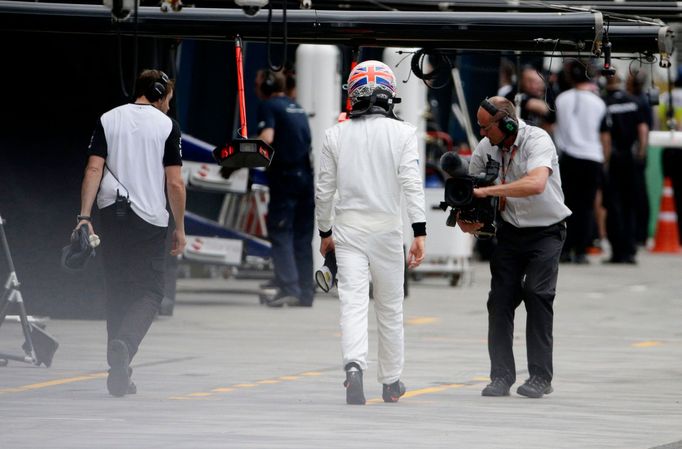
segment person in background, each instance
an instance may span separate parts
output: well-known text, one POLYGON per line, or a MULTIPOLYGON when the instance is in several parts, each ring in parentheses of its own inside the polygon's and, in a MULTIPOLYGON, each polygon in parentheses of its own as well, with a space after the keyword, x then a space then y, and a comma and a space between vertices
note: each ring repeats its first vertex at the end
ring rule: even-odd
POLYGON ((107 379, 107 387, 110 394, 117 397, 137 393, 137 387, 131 380, 130 363, 159 310, 164 294, 165 243, 169 220, 166 195, 175 221, 171 253, 175 256, 181 253, 186 243, 184 227, 185 197, 185 185, 181 175, 181 135, 178 123, 167 116, 174 91, 174 81, 160 70, 143 70, 136 81, 135 102, 117 107, 103 114, 97 123, 88 151, 89 157, 82 184, 80 213, 77 217, 77 228, 87 224, 90 234, 94 233, 91 216, 93 201, 97 200, 101 221, 101 243, 106 284, 107 360, 110 367, 107 379))
POLYGON ((286 80, 284 74, 266 69, 257 71, 255 83, 256 93, 262 101, 258 110, 258 138, 272 146, 276 153, 266 172, 270 196, 266 226, 272 246, 272 257, 274 268, 274 288, 267 292, 264 298, 266 305, 272 307, 292 306, 311 307, 313 303, 314 289, 312 243, 314 224, 314 178, 311 160, 311 134, 307 116, 303 108, 285 94, 286 80))
MULTIPOLYGON (((635 194, 635 233, 636 243, 641 246, 645 245, 649 236, 649 222, 650 208, 645 173, 647 162, 647 154, 645 153, 642 158, 635 158, 635 184, 634 188, 635 194)), ((649 129, 653 129, 653 117, 651 100, 650 95, 644 92, 644 88, 646 80, 646 72, 642 70, 634 72, 629 72, 626 82, 626 91, 633 96, 637 102, 642 114, 646 117, 646 123, 649 129)), ((658 97, 653 99, 658 105, 658 97)))
POLYGON ((607 80, 605 101, 611 120, 611 135, 612 149, 606 162, 607 174, 604 190, 604 202, 607 212, 606 220, 607 234, 612 253, 607 262, 614 263, 636 264, 636 208, 637 194, 636 190, 637 161, 645 160, 649 128, 646 122, 646 116, 636 99, 622 89, 620 77, 616 74, 607 80))
POLYGON ((567 207, 574 213, 568 218, 568 233, 562 256, 562 261, 584 264, 588 263, 586 253, 592 239, 595 199, 603 181, 603 163, 610 149, 609 121, 605 102, 595 93, 596 88, 588 72, 590 68, 581 61, 573 59, 566 63, 564 69, 573 87, 559 94, 556 100, 556 122, 554 128, 554 139, 561 156, 561 169, 563 190, 567 207))

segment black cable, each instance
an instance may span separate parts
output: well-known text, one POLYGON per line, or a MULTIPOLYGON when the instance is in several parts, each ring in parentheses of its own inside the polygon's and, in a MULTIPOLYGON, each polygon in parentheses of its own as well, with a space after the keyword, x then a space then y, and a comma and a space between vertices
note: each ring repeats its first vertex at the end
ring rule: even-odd
POLYGON ((271 56, 272 19, 272 2, 269 2, 268 23, 268 29, 266 45, 267 49, 267 59, 270 70, 274 72, 282 71, 286 65, 287 59, 288 32, 287 27, 287 0, 283 0, 282 12, 283 14, 283 53, 281 65, 276 66, 272 63, 271 56))
POLYGON ((132 94, 130 97, 130 101, 134 101, 136 99, 134 98, 136 91, 136 84, 138 73, 138 49, 139 45, 138 38, 138 12, 139 0, 134 0, 135 4, 134 9, 134 51, 133 55, 134 59, 133 70, 133 83, 132 94))
POLYGON ((411 69, 415 76, 423 81, 426 86, 432 89, 440 89, 447 86, 451 80, 448 76, 447 81, 437 86, 432 86, 427 82, 434 80, 446 70, 452 70, 452 64, 449 58, 437 50, 430 50, 418 49, 413 55, 411 61, 411 69), (432 71, 428 73, 424 73, 423 68, 424 59, 427 54, 433 67, 432 71))
POLYGON ((121 90, 122 93, 125 98, 129 98, 129 94, 126 88, 125 83, 122 65, 122 48, 120 28, 120 23, 117 27, 117 54, 119 73, 119 78, 121 90))
POLYGON ((120 20, 116 19, 117 24, 116 29, 117 33, 117 55, 119 71, 119 77, 120 85, 123 96, 131 102, 135 100, 134 95, 135 95, 138 66, 138 50, 139 44, 138 37, 138 1, 135 0, 134 13, 134 41, 133 56, 134 60, 133 65, 133 83, 131 92, 128 92, 125 85, 125 78, 123 73, 122 54, 122 42, 120 24, 120 20))

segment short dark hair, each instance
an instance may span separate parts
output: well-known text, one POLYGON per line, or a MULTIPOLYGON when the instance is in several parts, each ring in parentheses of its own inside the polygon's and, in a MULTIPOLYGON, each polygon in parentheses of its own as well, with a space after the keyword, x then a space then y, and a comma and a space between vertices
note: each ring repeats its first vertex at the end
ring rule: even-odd
POLYGON ((566 64, 565 68, 567 75, 568 80, 574 85, 590 81, 594 74, 589 62, 581 60, 576 59, 572 59, 566 64))
MULTIPOLYGON (((161 80, 163 72, 156 69, 146 69, 141 72, 136 80, 135 91, 135 99, 145 95, 155 83, 161 80)), ((173 79, 170 79, 166 84, 166 92, 163 98, 173 91, 175 83, 173 79)))
POLYGON ((280 71, 274 71, 267 69, 262 69, 257 72, 257 77, 262 77, 259 87, 263 96, 268 97, 275 93, 284 92, 286 81, 284 74, 280 71))

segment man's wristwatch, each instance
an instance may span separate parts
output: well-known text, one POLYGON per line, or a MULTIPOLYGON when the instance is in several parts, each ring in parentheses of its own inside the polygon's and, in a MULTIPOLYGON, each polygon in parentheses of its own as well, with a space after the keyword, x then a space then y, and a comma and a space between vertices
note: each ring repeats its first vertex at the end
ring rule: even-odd
POLYGON ((78 222, 82 221, 86 221, 90 222, 91 220, 91 216, 83 215, 77 215, 77 220, 78 222))

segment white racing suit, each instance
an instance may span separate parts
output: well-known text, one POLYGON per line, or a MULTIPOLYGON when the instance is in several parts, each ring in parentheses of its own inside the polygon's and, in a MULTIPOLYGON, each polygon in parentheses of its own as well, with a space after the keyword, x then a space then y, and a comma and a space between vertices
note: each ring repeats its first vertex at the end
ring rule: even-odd
POLYGON ((425 222, 423 183, 420 173, 415 126, 381 115, 366 115, 337 124, 326 131, 316 186, 316 212, 319 229, 325 231, 333 230, 338 268, 338 290, 340 299, 343 366, 355 361, 363 371, 367 369, 369 284, 371 274, 378 327, 378 382, 390 385, 401 377, 404 361, 403 301, 404 266, 405 262, 402 233, 401 192, 405 196, 410 223, 425 222), (338 195, 334 207, 334 218, 332 224, 332 207, 337 191, 338 195))

